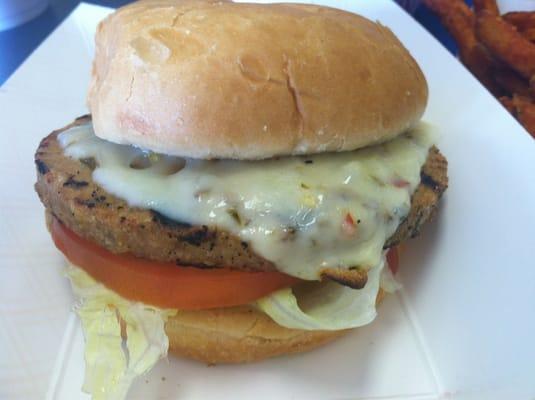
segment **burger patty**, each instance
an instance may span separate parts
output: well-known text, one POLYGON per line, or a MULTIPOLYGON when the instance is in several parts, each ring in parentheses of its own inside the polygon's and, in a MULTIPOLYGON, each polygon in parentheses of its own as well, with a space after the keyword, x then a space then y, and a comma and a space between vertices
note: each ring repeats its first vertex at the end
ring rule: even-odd
MULTIPOLYGON (((205 225, 192 225, 170 219, 153 210, 131 207, 124 201, 107 192, 92 180, 92 172, 95 167, 95 161, 91 159, 78 160, 66 157, 56 137, 59 133, 76 125, 84 124, 91 120, 91 116, 84 116, 62 129, 54 132, 42 140, 35 155, 38 178, 35 188, 47 211, 79 235, 102 246, 115 254, 128 253, 147 259, 203 268, 222 267, 244 270, 269 271, 277 269, 273 264, 256 253, 247 243, 228 231, 205 225)), ((413 195, 410 213, 386 243, 385 248, 393 246, 408 238, 416 236, 424 223, 434 215, 439 200, 447 185, 447 162, 436 147, 432 147, 421 172, 421 182, 413 195)), ((323 276, 360 288, 366 281, 366 274, 326 269, 323 276)))

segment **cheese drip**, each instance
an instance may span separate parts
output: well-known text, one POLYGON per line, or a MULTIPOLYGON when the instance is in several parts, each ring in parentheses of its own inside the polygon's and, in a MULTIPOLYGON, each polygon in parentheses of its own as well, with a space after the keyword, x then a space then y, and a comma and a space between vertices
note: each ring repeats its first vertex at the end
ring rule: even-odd
POLYGON ((218 160, 202 160, 173 157, 144 151, 136 147, 116 144, 97 138, 90 123, 72 128, 58 135, 66 156, 78 159, 95 158, 97 166, 93 173, 94 181, 114 195, 127 201, 129 205, 154 210, 172 219, 189 224, 214 226, 231 232, 250 244, 254 251, 275 264, 280 271, 307 280, 318 280, 322 269, 330 267, 369 269, 380 264, 384 243, 395 231, 410 209, 410 197, 420 181, 420 170, 425 161, 433 139, 425 125, 421 124, 389 142, 350 152, 288 157, 256 161, 218 160))

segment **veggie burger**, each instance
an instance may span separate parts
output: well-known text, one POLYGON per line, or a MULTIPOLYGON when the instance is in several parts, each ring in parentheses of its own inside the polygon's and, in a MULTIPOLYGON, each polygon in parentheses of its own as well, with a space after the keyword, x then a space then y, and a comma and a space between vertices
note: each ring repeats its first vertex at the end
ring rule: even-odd
POLYGON ((310 5, 284 4, 265 5, 202 0, 160 0, 138 2, 120 9, 100 23, 96 36, 96 50, 88 96, 89 114, 42 139, 35 156, 38 177, 36 189, 46 209, 47 223, 55 244, 68 260, 67 274, 79 299, 77 307, 86 339, 86 374, 84 389, 98 398, 124 398, 132 380, 169 352, 210 363, 246 362, 312 349, 375 319, 377 302, 396 286, 391 274, 396 259, 395 246, 418 232, 434 213, 447 184, 447 162, 434 145, 430 129, 420 121, 429 95, 425 79, 415 60, 388 28, 362 17, 336 9, 310 5))

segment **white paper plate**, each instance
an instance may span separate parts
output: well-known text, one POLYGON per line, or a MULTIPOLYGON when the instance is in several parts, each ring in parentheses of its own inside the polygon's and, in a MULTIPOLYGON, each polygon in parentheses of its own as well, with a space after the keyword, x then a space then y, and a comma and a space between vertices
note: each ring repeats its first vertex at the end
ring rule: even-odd
MULTIPOLYGON (((392 28, 420 63, 430 83, 430 100, 425 119, 435 124, 441 135, 439 146, 449 160, 450 185, 438 217, 403 254, 401 273, 404 289, 381 305, 377 321, 318 351, 293 357, 284 357, 255 365, 207 367, 193 362, 173 359, 162 362, 132 388, 131 399, 444 399, 535 399, 535 141, 437 41, 392 2, 386 0, 352 1, 332 1, 320 2, 361 13, 392 28)), ((43 219, 43 210, 32 188, 35 178, 33 154, 41 137, 86 112, 84 99, 89 75, 94 28, 109 10, 83 4, 43 43, 0 90, 0 147, 4 151, 0 160, 1 189, 0 198, 0 399, 18 399, 64 399, 88 398, 79 392, 83 374, 82 337, 80 326, 70 312, 72 300, 66 281, 60 275, 63 264, 46 231, 43 219)))

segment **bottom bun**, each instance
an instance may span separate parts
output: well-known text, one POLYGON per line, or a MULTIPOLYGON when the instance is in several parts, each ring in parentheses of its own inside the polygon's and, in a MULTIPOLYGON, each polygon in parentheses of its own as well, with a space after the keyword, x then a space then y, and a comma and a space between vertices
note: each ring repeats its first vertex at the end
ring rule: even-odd
MULTIPOLYGON (((165 328, 166 333, 169 339, 169 352, 177 356, 190 358, 210 364, 251 362, 281 355, 307 351, 327 343, 349 332, 351 330, 325 331, 311 331, 285 328, 274 322, 269 316, 249 306, 193 311, 181 311, 176 315, 168 319, 165 328)), ((377 305, 384 297, 384 292, 380 290, 377 297, 377 305)))

